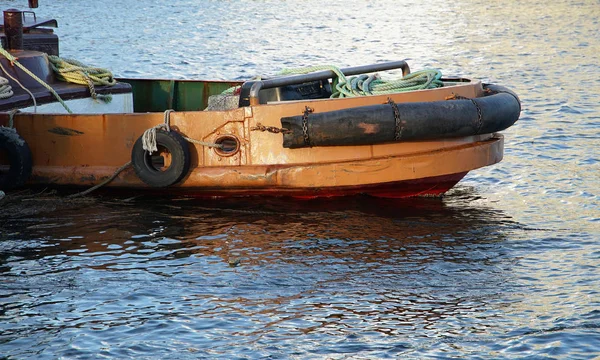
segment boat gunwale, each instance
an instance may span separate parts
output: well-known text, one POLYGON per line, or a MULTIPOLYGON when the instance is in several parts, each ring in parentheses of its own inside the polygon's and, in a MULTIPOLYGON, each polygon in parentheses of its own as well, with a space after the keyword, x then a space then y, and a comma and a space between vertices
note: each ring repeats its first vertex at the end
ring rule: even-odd
MULTIPOLYGON (((402 173, 400 178, 395 172, 393 179, 385 182, 403 181, 466 172, 502 161, 504 138, 502 134, 495 133, 482 140, 460 144, 452 148, 439 149, 406 155, 383 156, 365 159, 311 163, 277 164, 257 164, 238 166, 198 166, 193 168, 181 182, 166 189, 179 188, 191 189, 198 188, 223 188, 224 183, 228 184, 227 188, 254 188, 293 189, 305 187, 322 188, 332 187, 323 184, 301 185, 306 179, 306 175, 298 176, 299 173, 311 173, 334 174, 339 171, 346 173, 345 168, 368 168, 370 172, 369 176, 373 181, 366 181, 363 177, 359 182, 351 176, 345 179, 355 183, 344 183, 338 179, 333 187, 378 184, 382 179, 377 175, 384 171, 390 171, 388 166, 397 167, 411 171, 402 173), (438 167, 448 166, 438 154, 444 154, 451 157, 462 156, 469 158, 471 163, 462 162, 460 167, 453 166, 451 170, 440 172, 438 167), (227 179, 233 177, 246 179, 245 185, 233 186, 227 179), (422 170, 416 171, 415 164, 422 170), (375 165, 379 170, 373 169, 375 165), (423 170, 427 173, 424 177, 423 170), (428 162, 424 163, 425 158, 428 162)), ((54 185, 67 186, 92 186, 100 179, 109 177, 115 170, 114 166, 85 166, 34 166, 32 179, 33 183, 44 184, 50 179, 61 179, 61 182, 54 181, 54 185)), ((106 186, 118 188, 138 188, 151 189, 139 180, 133 171, 129 169, 120 174, 114 181, 106 186)), ((312 176, 308 178, 326 182, 326 176, 312 176)))

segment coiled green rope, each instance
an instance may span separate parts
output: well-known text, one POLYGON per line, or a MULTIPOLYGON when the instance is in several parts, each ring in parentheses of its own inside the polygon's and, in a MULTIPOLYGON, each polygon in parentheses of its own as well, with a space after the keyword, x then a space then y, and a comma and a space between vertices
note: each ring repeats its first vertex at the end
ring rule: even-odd
POLYGON ((332 70, 336 75, 338 79, 334 79, 335 90, 330 98, 339 98, 359 96, 388 94, 393 93, 435 88, 444 86, 441 80, 442 73, 438 70, 432 69, 421 70, 407 75, 399 79, 390 81, 382 80, 378 74, 366 75, 360 75, 347 78, 338 67, 326 65, 327 66, 316 66, 303 68, 282 70, 281 74, 304 74, 324 70, 332 70))

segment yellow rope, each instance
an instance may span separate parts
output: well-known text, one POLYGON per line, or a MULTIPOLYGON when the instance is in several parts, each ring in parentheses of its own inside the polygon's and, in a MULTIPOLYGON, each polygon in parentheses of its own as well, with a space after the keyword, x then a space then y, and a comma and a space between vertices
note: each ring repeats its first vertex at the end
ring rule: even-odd
POLYGON ((46 83, 24 66, 19 63, 16 58, 3 48, 0 47, 0 54, 4 56, 14 65, 18 67, 23 71, 30 76, 44 87, 49 90, 51 94, 53 94, 59 103, 66 109, 68 113, 73 113, 70 109, 51 86, 46 83))
POLYGON ((77 84, 86 85, 89 87, 91 95, 93 99, 100 99, 106 102, 110 102, 111 98, 110 95, 106 96, 98 96, 93 85, 107 86, 111 86, 116 84, 113 74, 107 69, 88 66, 78 61, 60 57, 53 55, 49 55, 48 58, 51 66, 55 73, 58 80, 77 84))
MULTIPOLYGON (((33 102, 34 110, 33 112, 36 113, 37 111, 37 101, 33 93, 28 89, 17 79, 8 72, 0 62, 0 68, 6 76, 7 76, 16 83, 26 92, 30 95, 33 102)), ((7 96, 3 98, 7 98, 13 95, 14 95, 14 93, 10 87, 10 96, 7 96)), ((5 85, 9 87, 11 86, 9 85, 5 85)), ((11 120, 12 122, 12 117, 11 120)))

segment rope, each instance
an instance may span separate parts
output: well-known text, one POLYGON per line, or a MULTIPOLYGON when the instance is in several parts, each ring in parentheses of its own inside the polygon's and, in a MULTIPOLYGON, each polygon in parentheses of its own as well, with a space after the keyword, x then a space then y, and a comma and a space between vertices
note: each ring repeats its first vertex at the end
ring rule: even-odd
POLYGON ((401 78, 390 81, 382 80, 379 74, 352 76, 348 78, 344 75, 338 67, 325 65, 327 66, 316 66, 304 68, 282 70, 281 74, 304 74, 322 70, 331 70, 337 75, 337 84, 335 84, 335 90, 330 98, 340 98, 371 95, 377 95, 418 90, 442 87, 441 74, 440 70, 428 69, 414 72, 401 78))
MULTIPOLYGON (((156 129, 163 129, 169 132, 171 131, 170 126, 170 114, 175 110, 169 109, 164 112, 164 122, 146 130, 142 136, 143 149, 151 154, 155 151, 157 151, 156 134, 156 129)), ((99 188, 111 182, 123 171, 132 164, 130 161, 125 164, 116 170, 112 176, 100 183, 84 191, 74 194, 68 196, 68 198, 72 198, 86 195, 99 188)), ((185 140, 192 143, 211 147, 220 148, 224 145, 195 140, 182 135, 185 140)))
POLYGON ((197 144, 203 146, 216 148, 220 149, 224 148, 222 144, 219 144, 208 142, 192 139, 182 135, 183 138, 187 141, 191 143, 197 144))
POLYGON ((8 113, 9 117, 8 127, 0 126, 0 132, 4 134, 8 139, 8 141, 13 143, 18 146, 23 146, 25 143, 24 139, 20 137, 17 131, 14 127, 14 115, 20 110, 14 109, 8 113))
MULTIPOLYGON (((63 100, 60 97, 53 88, 38 77, 28 69, 19 63, 16 58, 3 48, 0 47, 0 54, 4 56, 14 65, 18 67, 23 71, 30 76, 44 87, 50 91, 50 92, 65 109, 69 113, 73 113, 63 100)), ((34 100, 34 106, 35 104, 35 98, 32 93, 27 90, 30 94, 34 100)), ((8 76, 8 73, 2 68, 2 69, 8 76)), ((21 85, 24 89, 26 88, 21 85)))
MULTIPOLYGON (((96 100, 101 100, 107 103, 112 100, 112 95, 98 95, 95 90, 95 85, 111 86, 117 83, 111 72, 103 68, 89 67, 78 61, 70 59, 65 59, 52 55, 48 55, 48 59, 53 70, 56 74, 57 79, 64 81, 88 86, 92 98, 96 100)), ((0 47, 0 54, 4 56, 14 65, 15 65, 51 92, 61 105, 65 108, 68 113, 73 113, 52 87, 46 83, 25 67, 19 63, 15 57, 7 51, 0 47)), ((37 107, 36 100, 32 93, 21 84, 5 70, 1 63, 0 66, 6 75, 16 82, 26 91, 30 94, 34 102, 34 107, 37 107)), ((12 96, 12 94, 2 98, 2 93, 4 86, 1 76, 0 79, 0 99, 12 96)))
POLYGON ((231 87, 221 92, 221 95, 239 95, 241 90, 242 85, 237 85, 232 87, 231 87))
POLYGON ((5 99, 10 97, 14 94, 10 85, 8 79, 5 78, 0 76, 0 99, 5 99))
POLYGON ((21 110, 17 109, 13 109, 8 113, 9 115, 9 120, 8 127, 10 128, 14 128, 14 116, 21 110))
MULTIPOLYGON (((142 137, 142 142, 144 150, 149 152, 150 156, 154 152, 158 150, 156 140, 156 131, 159 129, 163 129, 168 132, 170 132, 170 114, 175 110, 169 109, 164 112, 164 122, 153 127, 145 131, 142 137)), ((218 148, 223 148, 223 145, 214 143, 197 140, 184 136, 180 134, 185 140, 191 143, 209 147, 218 148)))
POLYGON ((112 176, 100 183, 84 191, 67 196, 67 198, 73 198, 77 197, 84 196, 109 183, 115 179, 118 175, 128 167, 131 165, 131 161, 129 161, 115 171, 112 176))
POLYGON ((95 90, 95 85, 106 86, 112 86, 116 84, 113 74, 107 69, 88 66, 76 60, 63 58, 53 55, 48 55, 49 62, 56 75, 57 79, 67 82, 83 85, 87 85, 90 91, 91 97, 95 100, 101 100, 108 103, 112 100, 112 96, 108 95, 98 95, 95 90))
POLYGON ((9 142, 13 143, 18 146, 22 146, 25 142, 19 135, 16 129, 11 127, 8 127, 0 126, 0 133, 4 134, 8 139, 8 143, 9 142))
POLYGON ((164 122, 153 127, 147 130, 143 133, 142 138, 143 149, 149 153, 151 156, 153 152, 158 151, 156 140, 156 131, 159 129, 163 129, 170 133, 170 113, 174 111, 170 109, 164 112, 164 122))
MULTIPOLYGON (((35 97, 32 92, 23 85, 19 80, 14 77, 8 72, 6 70, 0 61, 0 67, 6 76, 7 76, 16 83, 26 92, 31 96, 34 106, 34 113, 38 112, 37 111, 37 102, 35 97)), ((11 88, 11 94, 12 92, 12 87, 8 86, 11 88)), ((4 98, 8 98, 10 96, 8 96, 4 98)))

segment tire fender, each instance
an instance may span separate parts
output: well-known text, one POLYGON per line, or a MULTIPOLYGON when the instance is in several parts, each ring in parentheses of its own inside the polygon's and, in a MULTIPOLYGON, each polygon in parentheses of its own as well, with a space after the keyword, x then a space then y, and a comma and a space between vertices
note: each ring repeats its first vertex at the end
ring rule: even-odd
POLYGON ((7 172, 0 171, 0 190, 8 190, 19 187, 24 185, 31 175, 32 169, 32 155, 29 146, 21 136, 17 133, 15 129, 6 127, 0 127, 0 152, 4 153, 9 163, 9 168, 7 172))
POLYGON ((181 135, 172 131, 156 130, 156 142, 158 149, 163 148, 170 153, 171 159, 170 165, 164 170, 157 168, 153 163, 153 158, 160 155, 156 153, 150 156, 149 152, 143 149, 143 136, 137 139, 132 150, 131 160, 134 170, 137 175, 143 182, 152 187, 167 187, 179 182, 188 174, 190 167, 190 152, 188 143, 181 135))

